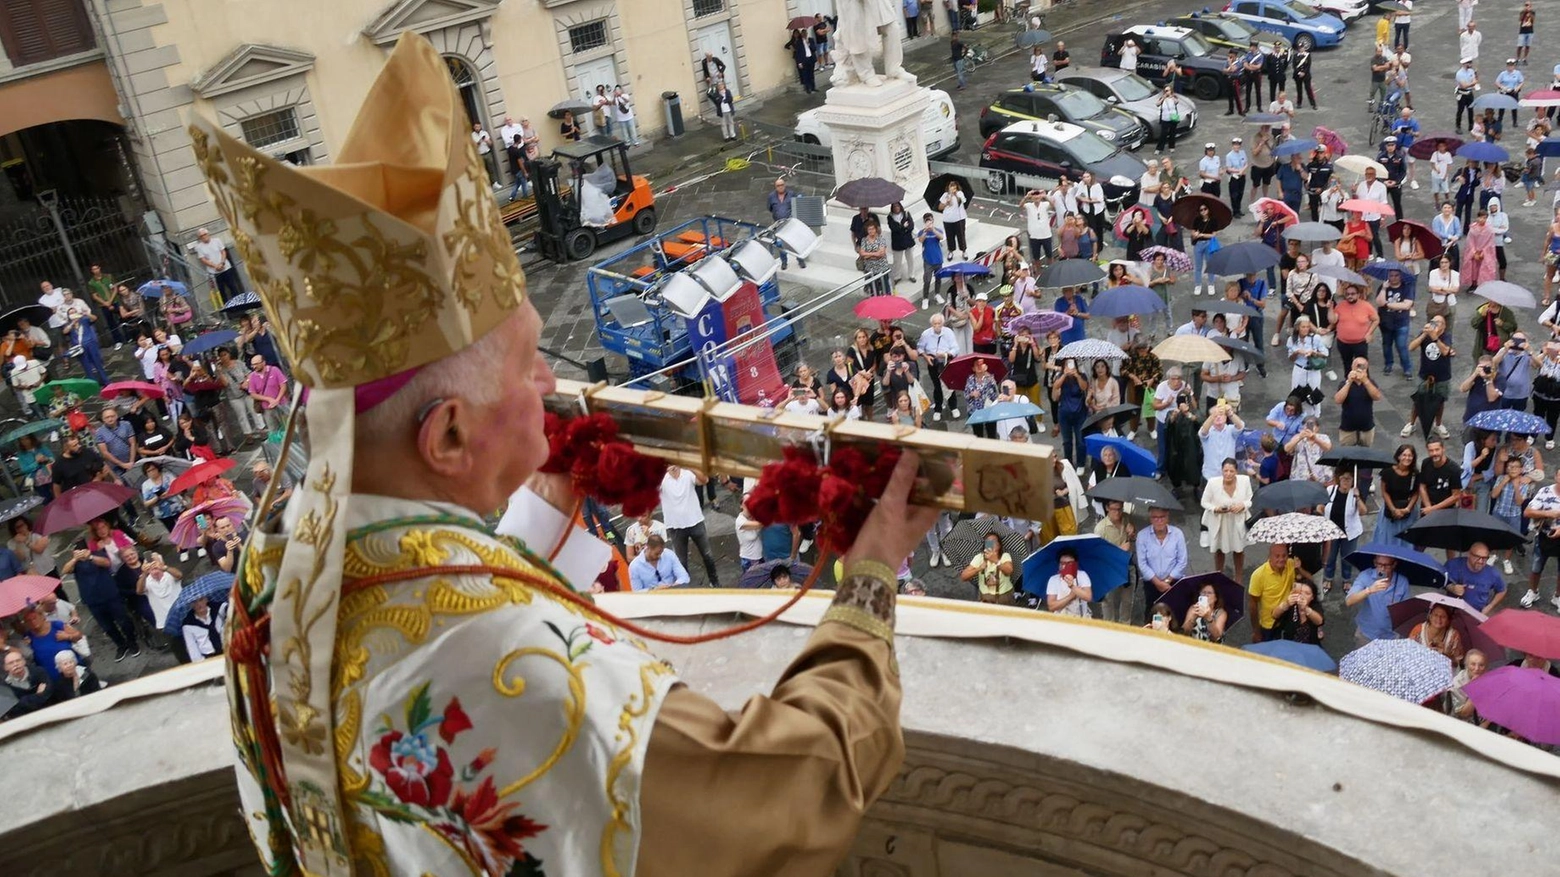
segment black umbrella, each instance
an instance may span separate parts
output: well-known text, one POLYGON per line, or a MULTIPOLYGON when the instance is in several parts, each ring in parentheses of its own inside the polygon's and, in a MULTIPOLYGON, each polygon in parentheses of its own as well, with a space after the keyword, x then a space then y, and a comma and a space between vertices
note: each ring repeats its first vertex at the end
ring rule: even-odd
POLYGON ((1168 489, 1154 479, 1139 476, 1107 478, 1088 491, 1089 498, 1101 501, 1121 501, 1145 507, 1179 511, 1184 507, 1168 489))
POLYGON ((19 307, 0 316, 0 332, 8 331, 16 328, 19 320, 25 318, 35 326, 44 326, 53 315, 53 309, 40 304, 32 304, 19 307))
POLYGON ((1484 512, 1454 508, 1433 511, 1405 530, 1402 535, 1405 540, 1421 548, 1438 548, 1465 553, 1474 542, 1482 542, 1493 550, 1513 549, 1526 541, 1522 534, 1502 520, 1484 512))
POLYGON ((556 103, 547 113, 550 118, 561 119, 566 112, 571 112, 578 116, 592 112, 593 106, 582 99, 572 98, 556 103))
POLYGON ((905 195, 904 189, 896 183, 878 177, 864 177, 847 182, 836 189, 833 196, 837 200, 849 206, 859 208, 877 208, 886 207, 895 202, 902 202, 905 195))
POLYGON ((1263 358, 1262 351, 1251 343, 1242 339, 1221 335, 1209 336, 1216 344, 1233 353, 1238 353, 1259 360, 1263 358))
POLYGON ((1308 510, 1327 502, 1327 491, 1323 486, 1315 482, 1306 480, 1285 480, 1262 487, 1255 495, 1253 505, 1258 509, 1283 513, 1308 510))
POLYGON ((973 190, 969 178, 958 174, 944 173, 932 177, 924 191, 923 196, 928 208, 935 210, 950 183, 956 182, 967 198, 973 196, 973 190))
POLYGON ((1079 286, 1095 283, 1105 279, 1106 273, 1093 260, 1078 258, 1057 260, 1043 269, 1037 279, 1037 287, 1049 289, 1079 286))
POLYGON ((1323 454, 1317 460, 1317 464, 1341 468, 1388 468, 1395 464, 1393 452, 1384 448, 1380 449, 1355 446, 1335 446, 1334 449, 1323 454))
POLYGON ((1210 195, 1197 193, 1183 196, 1176 200, 1172 208, 1172 217, 1177 224, 1185 228, 1191 228, 1201 206, 1209 206, 1210 216, 1214 223, 1214 231, 1221 230, 1229 225, 1233 219, 1233 213, 1231 207, 1223 201, 1210 195))
POLYGON ((1225 246, 1206 258, 1209 268, 1215 275, 1226 276, 1253 274, 1279 265, 1280 257, 1277 251, 1259 240, 1247 240, 1225 246))
POLYGON ((1427 387, 1412 393, 1410 397, 1413 403, 1412 417, 1420 423, 1423 435, 1429 436, 1438 416, 1444 411, 1446 399, 1427 387))
POLYGON ((1124 404, 1104 409, 1093 414, 1084 421, 1082 428, 1085 432, 1098 425, 1103 421, 1141 412, 1141 405, 1124 404))
POLYGON ((42 497, 34 493, 23 496, 6 500, 0 503, 0 523, 6 522, 25 514, 43 503, 42 497))

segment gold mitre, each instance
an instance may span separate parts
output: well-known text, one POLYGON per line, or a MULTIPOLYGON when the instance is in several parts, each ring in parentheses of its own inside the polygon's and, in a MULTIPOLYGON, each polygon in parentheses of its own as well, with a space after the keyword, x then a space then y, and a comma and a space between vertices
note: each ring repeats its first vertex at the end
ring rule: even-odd
POLYGON ((226 134, 213 122, 199 118, 189 126, 198 160, 296 376, 311 388, 344 388, 366 384, 417 368, 465 348, 507 319, 524 298, 524 278, 471 137, 467 117, 441 56, 424 37, 404 32, 365 100, 334 165, 301 168, 277 161, 226 134))

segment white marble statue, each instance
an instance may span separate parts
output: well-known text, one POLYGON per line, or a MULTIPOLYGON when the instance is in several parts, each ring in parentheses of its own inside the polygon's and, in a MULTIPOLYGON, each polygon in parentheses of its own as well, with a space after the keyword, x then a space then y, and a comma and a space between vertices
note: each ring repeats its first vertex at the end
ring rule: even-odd
POLYGON ((873 88, 884 83, 874 68, 872 56, 880 50, 884 60, 884 76, 914 82, 914 76, 903 69, 903 54, 896 23, 900 15, 900 5, 894 0, 841 0, 837 6, 838 24, 836 35, 836 69, 831 79, 833 85, 849 85, 857 82, 873 88))

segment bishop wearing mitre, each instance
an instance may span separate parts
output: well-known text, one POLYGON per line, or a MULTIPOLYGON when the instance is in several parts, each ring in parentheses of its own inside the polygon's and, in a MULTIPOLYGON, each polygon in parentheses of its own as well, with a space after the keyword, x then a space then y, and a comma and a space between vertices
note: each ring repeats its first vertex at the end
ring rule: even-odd
POLYGON ((232 596, 227 672, 244 816, 268 873, 320 875, 821 875, 831 873, 848 849, 865 808, 886 788, 901 762, 900 685, 893 653, 895 565, 927 530, 934 512, 906 506, 914 462, 908 454, 851 551, 833 605, 774 690, 732 715, 680 685, 673 669, 635 638, 557 592, 585 589, 605 563, 606 548, 570 521, 571 487, 536 471, 547 455, 542 403, 554 381, 537 348, 540 324, 444 63, 426 39, 407 33, 397 44, 332 166, 295 167, 273 160, 202 120, 190 127, 200 165, 306 397, 287 442, 307 432, 308 473, 281 514, 254 528, 232 596), (508 502, 508 536, 483 520, 508 502))

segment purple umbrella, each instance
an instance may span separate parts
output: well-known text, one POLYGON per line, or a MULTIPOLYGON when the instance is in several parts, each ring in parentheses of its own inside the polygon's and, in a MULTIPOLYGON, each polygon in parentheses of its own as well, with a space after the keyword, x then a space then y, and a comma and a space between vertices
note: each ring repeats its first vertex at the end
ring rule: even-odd
POLYGON ((1140 253, 1141 260, 1146 263, 1150 263, 1155 255, 1163 255, 1166 260, 1166 265, 1171 271, 1180 272, 1190 271, 1192 267, 1191 261, 1186 253, 1169 247, 1157 245, 1143 249, 1140 253))
POLYGON ((1010 333, 1015 333, 1021 328, 1027 327, 1033 336, 1042 337, 1051 332, 1062 332, 1072 328, 1075 319, 1070 315, 1053 311, 1041 311, 1021 315, 1010 320, 1003 327, 1010 333))
POLYGON ((1425 621, 1432 607, 1436 605, 1446 606, 1451 615, 1451 626, 1457 632, 1464 649, 1476 648, 1488 655, 1501 655, 1505 650, 1478 628, 1487 620, 1486 616, 1461 599, 1436 592, 1424 592, 1390 605, 1389 612, 1394 629, 1407 638, 1418 624, 1425 621))
POLYGON ((1533 743, 1544 745, 1560 745, 1560 680, 1539 669, 1516 666, 1506 666, 1491 670, 1465 684, 1462 688, 1481 717, 1504 727, 1533 743))

